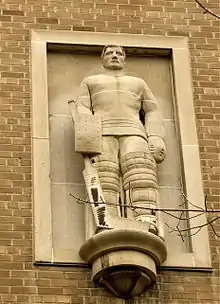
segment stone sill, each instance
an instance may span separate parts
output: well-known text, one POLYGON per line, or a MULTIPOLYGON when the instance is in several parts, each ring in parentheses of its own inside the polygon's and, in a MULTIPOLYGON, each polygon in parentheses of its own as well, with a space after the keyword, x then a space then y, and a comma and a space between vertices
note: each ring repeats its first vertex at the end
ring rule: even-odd
MULTIPOLYGON (((40 261, 36 261, 32 264, 35 266, 52 267, 62 267, 81 268, 86 268, 90 269, 89 265, 86 263, 79 263, 61 262, 52 262, 40 261)), ((213 272, 213 268, 209 267, 205 268, 195 267, 176 267, 162 266, 157 267, 158 271, 167 271, 186 272, 200 272, 211 273, 213 272)))

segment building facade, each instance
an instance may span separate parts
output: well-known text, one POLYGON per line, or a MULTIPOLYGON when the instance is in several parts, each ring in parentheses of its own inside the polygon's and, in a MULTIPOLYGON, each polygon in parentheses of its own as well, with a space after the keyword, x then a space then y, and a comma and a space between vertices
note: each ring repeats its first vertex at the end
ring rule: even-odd
MULTIPOLYGON (((219 134, 220 118, 219 85, 220 81, 219 68, 219 18, 204 10, 205 8, 219 15, 219 0, 201 1, 203 8, 194 0, 175 1, 147 0, 38 0, 3 0, 0 4, 1 42, 0 65, 1 79, 0 130, 1 134, 0 143, 0 253, 0 303, 12 303, 29 304, 42 303, 101 304, 105 303, 130 304, 220 303, 220 227, 218 219, 208 226, 209 243, 204 245, 210 248, 211 266, 197 267, 193 265, 180 267, 167 265, 158 269, 157 283, 141 296, 127 300, 118 298, 108 291, 94 284, 91 279, 91 269, 76 258, 75 262, 68 258, 47 259, 35 258, 40 246, 47 248, 45 217, 40 217, 41 234, 36 237, 38 211, 34 197, 36 192, 33 167, 36 160, 32 145, 35 139, 33 121, 41 115, 33 107, 35 82, 48 82, 49 94, 52 99, 55 88, 53 80, 45 78, 42 65, 41 54, 38 48, 33 54, 34 42, 40 42, 33 33, 46 33, 48 39, 48 70, 53 74, 53 59, 59 52, 60 64, 64 63, 62 55, 67 53, 72 38, 76 32, 79 37, 87 37, 83 43, 81 38, 80 51, 77 56, 87 56, 91 50, 96 57, 99 53, 100 46, 104 44, 109 34, 113 37, 131 37, 127 46, 136 50, 140 49, 132 40, 132 36, 136 39, 156 39, 173 38, 186 41, 190 56, 190 80, 193 90, 193 100, 203 187, 209 209, 220 210, 220 195, 219 179, 220 169, 218 156, 220 147, 219 134), (36 79, 33 73, 33 65, 36 70, 42 70, 42 78, 36 79), (65 53, 59 45, 59 40, 50 37, 57 35, 65 47, 65 53), (93 41, 91 37, 99 37, 98 44, 93 41), (82 49, 82 44, 89 45, 87 49, 82 49), (91 47, 99 44, 98 49, 91 47)), ((160 41, 160 54, 156 53, 155 43, 151 55, 162 58, 167 47, 160 41)), ((57 240, 58 256, 62 233, 59 237, 60 222, 54 224, 57 240)), ((91 57, 74 58, 70 62, 84 61, 91 65, 91 57)), ((179 236, 172 243, 173 247, 181 247, 182 241, 179 236)), ((208 221, 211 221, 220 214, 208 213, 208 221)), ((44 88, 38 85, 37 91, 42 93, 44 88)), ((149 62, 148 67, 158 68, 153 63, 149 62)), ((36 99, 34 105, 40 104, 40 100, 36 99)), ((82 65, 85 74, 89 71, 82 65)), ((178 72, 181 76, 181 64, 178 72)), ((68 60, 64 66, 68 68, 68 60)), ((60 210, 56 209, 56 217, 60 210)), ((69 100, 70 95, 64 97, 69 100)), ((200 242, 205 242, 201 237, 200 242)))

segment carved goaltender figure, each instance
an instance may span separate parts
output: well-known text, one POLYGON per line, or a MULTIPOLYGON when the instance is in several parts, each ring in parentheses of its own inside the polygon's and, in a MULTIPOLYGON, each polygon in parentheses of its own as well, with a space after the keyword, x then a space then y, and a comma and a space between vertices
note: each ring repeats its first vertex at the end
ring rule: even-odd
MULTIPOLYGON (((78 115, 85 115, 97 117, 101 122, 101 153, 95 153, 98 151, 84 152, 84 156, 89 156, 93 166, 97 169, 104 199, 107 202, 118 204, 120 199, 124 204, 130 204, 133 206, 155 208, 158 206, 158 189, 156 165, 164 160, 166 152, 164 140, 164 132, 162 115, 157 102, 145 81, 138 77, 128 76, 124 75, 123 69, 125 62, 125 53, 122 47, 113 45, 108 45, 104 47, 101 55, 103 70, 99 75, 95 75, 85 78, 81 84, 76 102, 76 111, 78 115), (140 111, 142 114, 142 119, 140 119, 140 111), (123 195, 119 194, 123 191, 123 195)), ((158 230, 158 220, 155 213, 150 210, 145 210, 137 209, 133 216, 136 220, 150 223, 151 231, 157 234, 158 230)), ((119 216, 122 209, 113 206, 108 209, 111 214, 118 214, 119 216)))

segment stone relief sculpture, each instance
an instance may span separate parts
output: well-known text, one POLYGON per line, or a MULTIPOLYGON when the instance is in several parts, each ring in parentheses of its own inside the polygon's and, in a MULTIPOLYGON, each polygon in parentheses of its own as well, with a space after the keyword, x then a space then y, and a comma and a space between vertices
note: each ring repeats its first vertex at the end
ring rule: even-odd
MULTIPOLYGON (((158 201, 158 189, 156 165, 164 160, 166 152, 164 140, 164 132, 162 115, 157 102, 144 80, 136 77, 128 76, 124 75, 125 53, 121 47, 117 46, 106 46, 103 50, 101 57, 103 66, 103 73, 99 75, 90 76, 84 79, 81 85, 76 103, 76 112, 78 116, 75 119, 76 151, 83 153, 84 157, 88 157, 97 170, 104 198, 104 201, 118 205, 121 190, 120 185, 120 175, 125 195, 123 203, 132 205, 138 207, 146 207, 153 208, 157 207, 158 201), (142 111, 143 121, 139 118, 142 111)), ((158 220, 155 214, 150 211, 136 209, 135 218, 137 220, 151 223, 150 230, 158 234, 158 220)), ((108 209, 109 214, 122 215, 119 206, 110 206, 108 209)))
MULTIPOLYGON (((137 233, 134 239, 138 237, 138 233, 144 229, 148 235, 162 247, 162 257, 158 258, 160 262, 165 259, 166 249, 163 240, 163 227, 154 209, 158 207, 159 201, 157 173, 157 164, 164 160, 166 153, 166 148, 164 140, 164 131, 162 114, 156 100, 145 81, 141 78, 124 75, 125 53, 122 46, 108 45, 103 48, 101 57, 103 68, 99 74, 86 77, 81 84, 77 98, 72 106, 72 113, 75 126, 75 141, 76 151, 83 154, 85 161, 84 177, 90 200, 94 202, 93 211, 96 219, 96 223, 99 228, 116 228, 115 232, 105 231, 111 239, 110 233, 117 233, 117 228, 123 228, 125 233, 129 233, 127 228, 110 222, 112 218, 125 218, 141 223, 136 225, 137 233), (135 212, 131 212, 125 205, 135 208, 135 212)), ((105 281, 102 271, 94 270, 94 277, 98 277, 105 281)), ((90 250, 85 243, 85 248, 81 250, 81 254, 85 259, 90 260, 84 252, 90 250)), ((105 285, 119 296, 124 296, 120 292, 106 283, 105 285)), ((150 251, 142 248, 138 253, 150 251)), ((103 252, 112 250, 104 248, 103 252)), ((124 247, 128 246, 129 248, 133 246, 124 244, 124 247)), ((140 293, 136 289, 133 294, 140 293)), ((119 265, 114 261, 112 265, 119 265)), ((103 231, 99 234, 104 237, 103 231)), ((142 276, 146 278, 146 273, 142 276)))

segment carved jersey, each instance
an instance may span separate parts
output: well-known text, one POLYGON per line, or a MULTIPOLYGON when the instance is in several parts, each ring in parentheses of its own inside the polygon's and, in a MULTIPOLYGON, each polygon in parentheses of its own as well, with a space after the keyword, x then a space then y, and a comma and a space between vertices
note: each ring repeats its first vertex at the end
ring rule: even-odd
POLYGON ((157 135, 163 138, 163 126, 161 114, 156 100, 146 83, 141 79, 137 77, 127 76, 119 76, 100 74, 102 75, 96 75, 85 78, 81 85, 78 97, 76 101, 78 112, 91 115, 92 114, 101 118, 102 124, 102 135, 137 135, 146 138, 146 135, 157 135), (145 129, 139 118, 139 113, 142 108, 145 114, 145 129))

